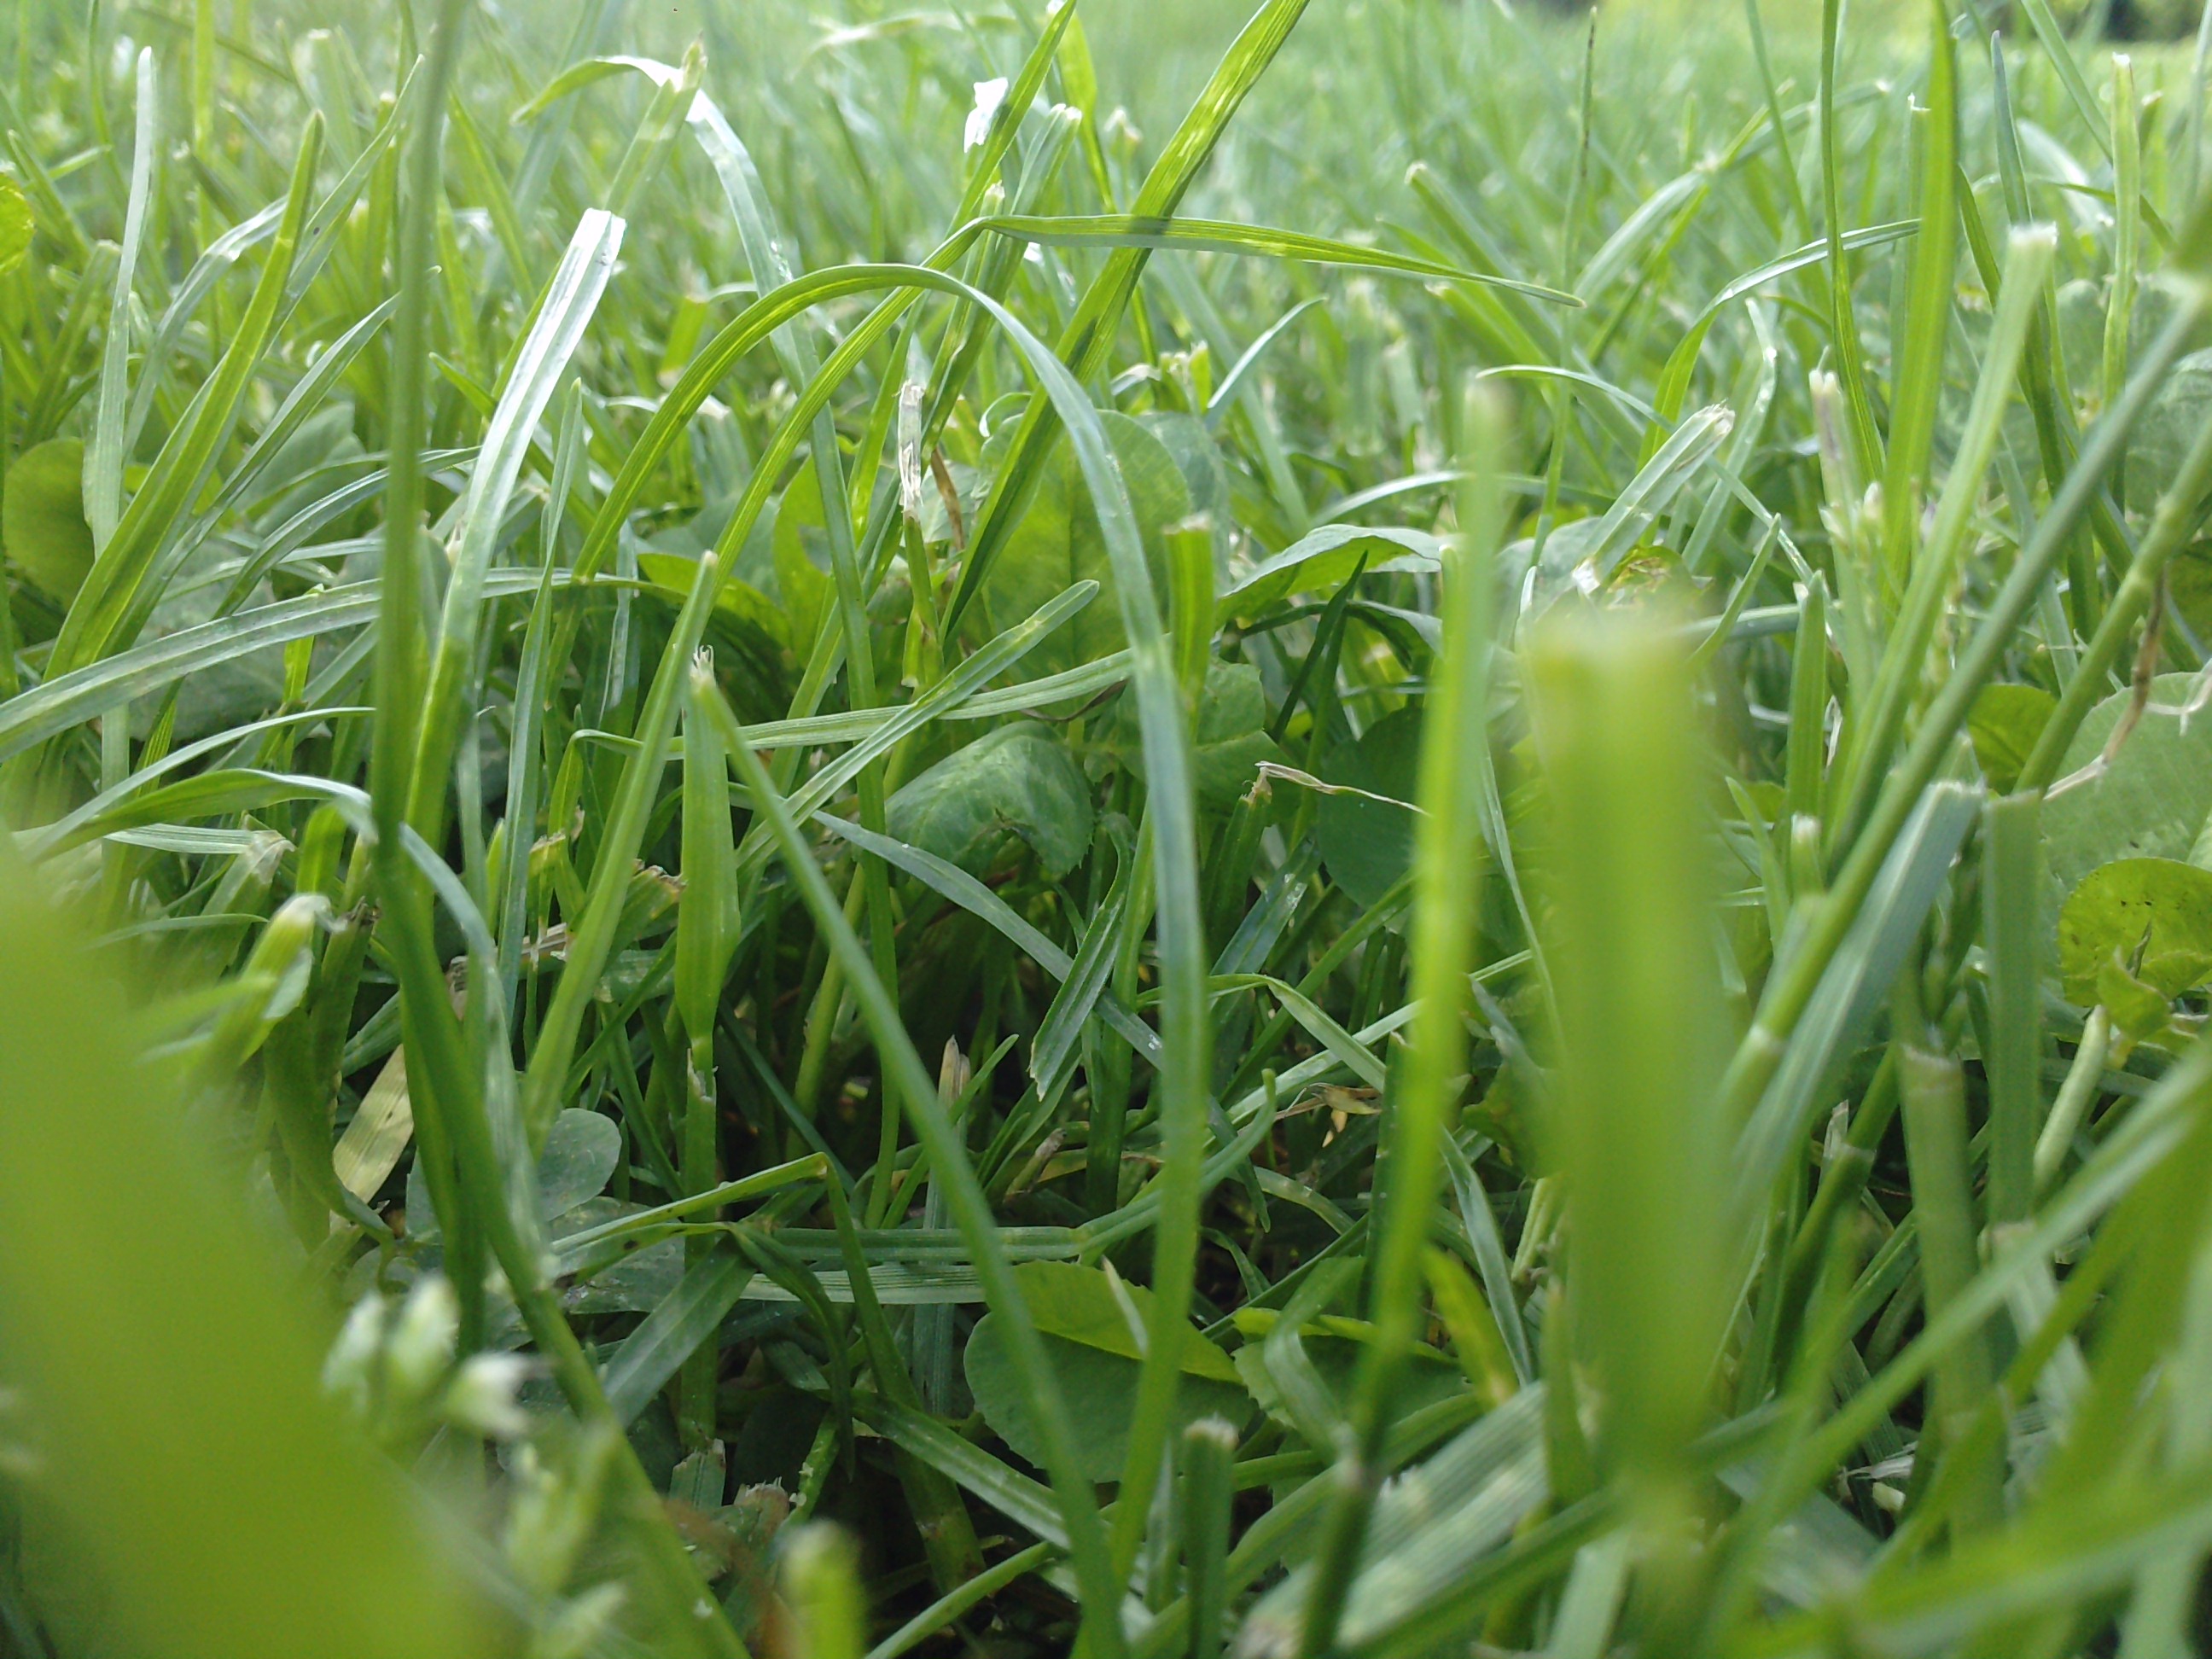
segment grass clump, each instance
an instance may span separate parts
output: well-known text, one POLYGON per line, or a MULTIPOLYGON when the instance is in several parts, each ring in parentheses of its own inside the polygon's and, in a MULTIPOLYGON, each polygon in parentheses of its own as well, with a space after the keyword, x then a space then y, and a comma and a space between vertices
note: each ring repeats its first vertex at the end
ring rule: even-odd
POLYGON ((2157 9, 1921 0, 1887 7, 1552 9, 1272 0, 1152 33, 1128 9, 525 13, 462 0, 349 15, 196 5, 19 9, 0 115, 0 1639, 14 1652, 1179 1656, 2192 1654, 2212 1521, 2204 1186, 2212 1174, 2212 723, 2200 719, 2212 608, 2212 208, 2204 204, 2207 40, 2109 49, 2157 9))

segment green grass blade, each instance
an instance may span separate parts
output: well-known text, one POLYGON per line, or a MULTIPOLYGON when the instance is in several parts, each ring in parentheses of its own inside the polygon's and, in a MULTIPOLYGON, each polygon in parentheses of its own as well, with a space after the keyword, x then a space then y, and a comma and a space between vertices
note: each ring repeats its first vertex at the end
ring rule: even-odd
POLYGON ((54 646, 53 662, 60 671, 80 667, 129 642, 155 597, 143 591, 161 552, 164 533, 203 482, 218 447, 228 436, 251 377, 266 346, 299 240, 320 148, 320 121, 312 118, 305 131, 283 212, 254 294, 214 377, 196 401, 192 417, 166 442, 143 488, 133 496, 72 606, 54 646))
POLYGON ((105 335, 98 407, 87 458, 86 514, 96 552, 111 538, 122 508, 124 459, 121 432, 125 410, 131 297, 143 235, 155 160, 161 149, 158 76, 151 50, 142 50, 137 64, 137 128, 125 222, 105 335))
POLYGON ((1855 314, 1842 186, 1842 141, 1839 131, 1836 82, 1843 10, 1842 0, 1823 0, 1819 92, 1819 122, 1822 149, 1823 210, 1826 220, 1829 336, 1850 416, 1848 434, 1857 476, 1869 478, 1881 470, 1882 445, 1873 416, 1860 332, 1855 314))
POLYGON ((273 1655, 354 1648, 459 1656, 483 1651, 486 1613, 434 1539, 419 1498, 355 1436, 317 1385, 313 1321, 177 1097, 173 1072, 159 1063, 132 1065, 134 1015, 34 877, 1 849, 0 929, 9 939, 0 1000, 0 1071, 7 1079, 4 1229, 17 1256, 35 1249, 45 1267, 0 1280, 15 1379, 35 1405, 48 1455, 69 1476, 47 1486, 97 1565, 119 1626, 135 1641, 190 1655, 273 1655), (105 1225, 87 1229, 69 1219, 95 1191, 121 1204, 105 1225), (190 1228, 191 1252, 174 1249, 175 1229, 190 1228), (164 1357, 159 1368, 142 1363, 149 1343, 164 1357))
POLYGON ((477 657, 486 577, 505 510, 544 414, 611 280, 624 231, 623 221, 594 209, 586 212, 548 288, 488 426, 453 538, 450 569, 423 696, 421 729, 415 743, 407 816, 416 827, 434 841, 444 816, 446 775, 460 742, 465 678, 477 657))
POLYGON ((1931 464, 1946 345, 1951 323, 1958 238, 1958 211, 1954 198, 1959 139, 1957 70, 1947 6, 1936 0, 1930 7, 1929 64, 1925 127, 1920 137, 1919 227, 1911 272, 1905 333, 1890 392, 1891 423, 1883 493, 1883 556, 1887 597, 1892 607, 1901 600, 1915 565, 1914 529, 1931 464))
POLYGON ((1504 510, 1496 481, 1507 441, 1502 410, 1490 397, 1473 392, 1463 426, 1474 479, 1463 495, 1460 534, 1444 574, 1443 645, 1423 726, 1417 827, 1413 988, 1418 1003, 1406 1073, 1392 1097, 1395 1110, 1370 1314, 1376 1334, 1366 1348, 1351 1413, 1351 1443, 1321 1545, 1299 1641, 1303 1652, 1324 1653, 1333 1643, 1380 1481, 1382 1448, 1395 1415, 1395 1391, 1421 1319, 1422 1261, 1441 1178, 1455 1079, 1464 1064, 1465 1033, 1462 1008, 1480 867, 1466 846, 1464 826, 1479 816, 1481 769, 1468 763, 1468 750, 1487 745, 1495 555, 1504 510))
POLYGON ((1103 1655, 1121 1651, 1115 1574, 1111 1571, 1106 1538, 1073 1452, 1066 1409, 1000 1243, 990 1210, 952 1125, 864 945, 844 919, 841 904, 815 863, 788 810, 717 690, 703 682, 697 688, 702 702, 721 726, 726 745, 757 815, 773 835, 778 850, 847 978, 888 1063, 905 1073, 900 1083, 922 1144, 946 1192, 948 1206, 971 1252, 994 1311, 1006 1322, 1012 1354, 1022 1370, 1031 1408, 1044 1433, 1061 1523, 1085 1590, 1085 1629, 1103 1655))
POLYGON ((1711 1085, 1718 1060, 1717 977, 1707 965, 1709 899, 1701 898, 1701 818, 1685 669, 1677 647, 1656 629, 1595 616, 1562 618, 1536 643, 1530 672, 1558 838, 1547 884, 1559 914, 1553 951, 1565 1074, 1550 1133, 1563 1163, 1573 1225, 1575 1324, 1611 1400, 1602 1438, 1609 1459, 1660 1502, 1705 1412, 1705 1382, 1723 1313, 1713 1293, 1729 1250, 1725 1135, 1711 1085))

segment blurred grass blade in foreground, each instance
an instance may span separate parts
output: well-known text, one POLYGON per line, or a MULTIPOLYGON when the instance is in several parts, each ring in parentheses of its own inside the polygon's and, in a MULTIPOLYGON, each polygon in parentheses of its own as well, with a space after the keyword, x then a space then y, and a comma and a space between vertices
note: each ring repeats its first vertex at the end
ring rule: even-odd
POLYGON ((21 1391, 21 1423, 34 1464, 25 1486, 89 1567, 122 1650, 220 1659, 297 1659, 301 1654, 458 1656, 484 1652, 491 1627, 455 1576, 451 1547, 435 1542, 423 1502, 370 1449, 317 1385, 321 1332, 252 1220, 233 1170, 216 1162, 205 1120, 185 1111, 167 1063, 140 1052, 125 995, 84 947, 82 919, 63 913, 0 838, 0 1377, 21 1391))
POLYGON ((1548 793, 1550 851, 1542 872, 1559 1021, 1558 1093, 1545 1123, 1566 1188, 1565 1276, 1576 1346, 1598 1379, 1602 1460, 1656 1498, 1681 1478, 1685 1449, 1710 1413, 1710 1382, 1726 1312, 1725 1134, 1716 1109, 1721 1040, 1706 762, 1680 635, 1653 619, 1611 611, 1560 611, 1535 640, 1527 659, 1536 737, 1548 793))

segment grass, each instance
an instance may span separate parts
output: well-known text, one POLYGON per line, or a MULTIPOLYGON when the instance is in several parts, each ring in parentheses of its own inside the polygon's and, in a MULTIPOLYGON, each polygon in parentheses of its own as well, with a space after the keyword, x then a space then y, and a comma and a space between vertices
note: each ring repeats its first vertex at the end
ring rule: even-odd
POLYGON ((375 7, 333 21, 280 0, 76 9, 22 0, 0 57, 0 1646, 43 1654, 1085 1655, 1086 1658, 2197 1654, 2211 1532, 2211 723, 2198 715, 2212 613, 2212 206, 2203 201, 2209 30, 2170 9, 1924 0, 1819 8, 1363 3, 890 9, 375 7))

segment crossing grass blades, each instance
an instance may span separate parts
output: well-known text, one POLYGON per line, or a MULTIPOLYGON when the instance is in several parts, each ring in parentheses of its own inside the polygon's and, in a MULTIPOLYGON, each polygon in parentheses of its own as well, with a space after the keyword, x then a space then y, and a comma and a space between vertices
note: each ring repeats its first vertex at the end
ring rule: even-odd
POLYGON ((18 1654, 1030 1655, 1108 1659, 2194 1655, 2212 1525, 2212 241, 2204 113, 2211 33, 2112 49, 2112 9, 1966 0, 1553 9, 1266 0, 1247 16, 1024 3, 933 11, 494 6, 18 5, 0 81, 0 1644, 18 1654))

